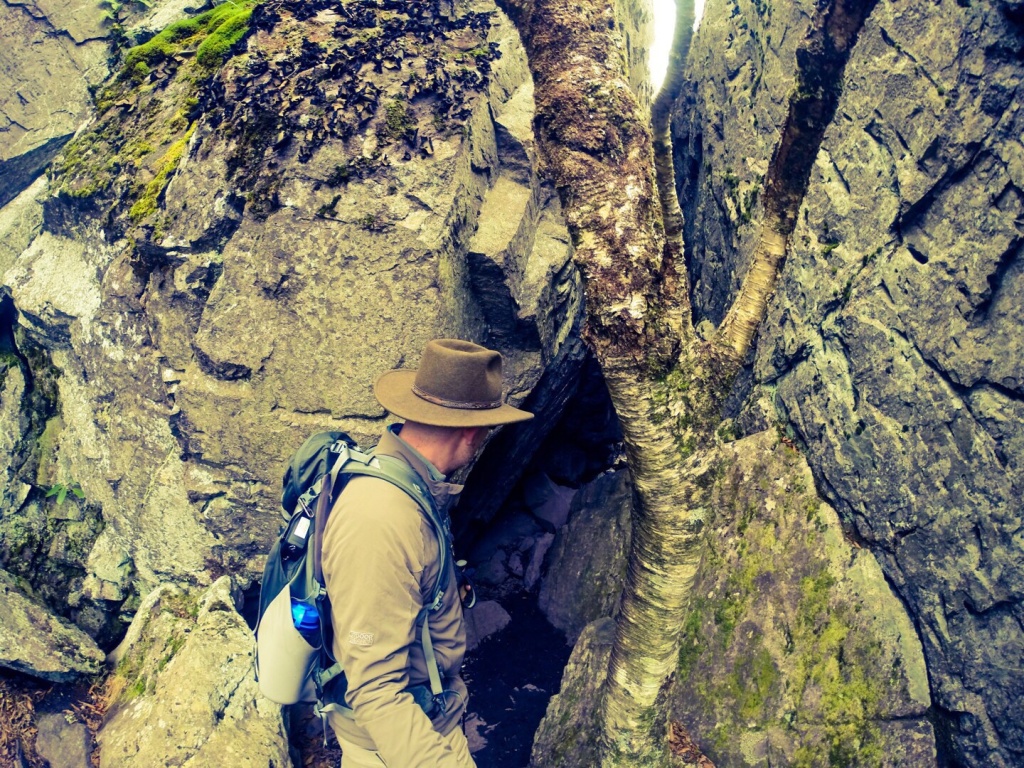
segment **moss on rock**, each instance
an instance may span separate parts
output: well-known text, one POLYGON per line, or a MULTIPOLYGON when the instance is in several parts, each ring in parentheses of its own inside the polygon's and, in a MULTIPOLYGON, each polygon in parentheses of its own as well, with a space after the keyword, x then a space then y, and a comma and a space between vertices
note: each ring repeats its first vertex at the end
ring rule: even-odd
POLYGON ((159 198, 177 167, 194 130, 194 125, 188 129, 183 137, 172 144, 159 162, 159 169, 156 175, 145 187, 142 195, 130 209, 129 214, 133 221, 139 221, 147 217, 156 211, 159 198))
POLYGON ((923 668, 923 656, 914 631, 870 554, 846 542, 837 515, 817 498, 810 473, 802 457, 771 431, 725 445, 726 470, 714 487, 719 519, 710 534, 690 613, 685 619, 672 701, 672 715, 686 725, 702 749, 719 766, 791 765, 801 766, 896 765, 921 747, 915 736, 927 732, 925 753, 934 755, 934 738, 924 717, 926 708, 909 670, 923 668), (885 729, 887 720, 919 718, 913 740, 902 729, 885 729), (859 571, 870 573, 870 587, 859 571))
POLYGON ((137 225, 156 213, 160 196, 177 167, 194 128, 193 116, 201 101, 200 96, 221 65, 247 33, 255 0, 243 0, 237 3, 224 3, 199 15, 174 22, 151 39, 126 51, 119 71, 96 96, 96 107, 101 116, 94 126, 68 143, 49 171, 58 196, 83 200, 102 199, 106 203, 99 208, 112 208, 116 218, 119 211, 127 211, 129 222, 137 225))

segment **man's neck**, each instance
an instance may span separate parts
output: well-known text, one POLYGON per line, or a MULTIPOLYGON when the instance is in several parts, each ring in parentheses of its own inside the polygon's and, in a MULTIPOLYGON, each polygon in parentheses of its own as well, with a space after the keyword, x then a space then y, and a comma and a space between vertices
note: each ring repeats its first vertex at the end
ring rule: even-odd
POLYGON ((413 425, 409 424, 391 426, 392 434, 413 450, 426 465, 429 470, 436 475, 433 480, 443 480, 450 470, 447 466, 449 453, 445 446, 434 440, 429 439, 430 435, 425 435, 413 425))

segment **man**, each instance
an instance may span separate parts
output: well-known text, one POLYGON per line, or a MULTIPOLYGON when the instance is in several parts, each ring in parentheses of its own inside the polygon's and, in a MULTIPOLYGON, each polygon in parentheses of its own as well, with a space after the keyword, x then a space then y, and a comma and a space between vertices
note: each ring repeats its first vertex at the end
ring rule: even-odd
MULTIPOLYGON (((467 643, 458 583, 452 572, 439 609, 428 613, 430 640, 446 694, 432 708, 416 703, 411 687, 429 685, 428 662, 415 621, 438 580, 439 546, 433 527, 417 503, 398 487, 380 478, 354 477, 339 496, 326 527, 323 544, 323 570, 331 604, 335 655, 347 675, 346 704, 354 711, 351 719, 333 712, 328 716, 343 750, 342 768, 386 765, 392 768, 474 768, 461 725, 467 694, 460 672, 467 643)), ((386 430, 374 454, 393 456, 409 464, 428 488, 444 521, 450 505, 462 487, 445 482, 445 476, 471 462, 492 427, 533 417, 502 402, 501 354, 469 342, 454 339, 428 342, 418 370, 393 370, 378 379, 374 396, 391 413, 407 420, 386 430)))

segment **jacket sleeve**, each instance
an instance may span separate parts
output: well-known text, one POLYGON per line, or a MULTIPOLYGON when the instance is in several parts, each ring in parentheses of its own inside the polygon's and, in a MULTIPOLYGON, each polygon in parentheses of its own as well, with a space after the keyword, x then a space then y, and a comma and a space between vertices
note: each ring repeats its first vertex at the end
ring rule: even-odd
POLYGON ((403 768, 458 766, 458 760, 406 689, 409 685, 409 652, 417 637, 416 620, 422 605, 420 578, 426 565, 425 523, 417 507, 404 493, 382 480, 362 478, 353 480, 332 511, 323 544, 324 575, 331 603, 335 654, 343 666, 348 682, 346 702, 354 710, 356 724, 367 732, 388 765, 403 768))

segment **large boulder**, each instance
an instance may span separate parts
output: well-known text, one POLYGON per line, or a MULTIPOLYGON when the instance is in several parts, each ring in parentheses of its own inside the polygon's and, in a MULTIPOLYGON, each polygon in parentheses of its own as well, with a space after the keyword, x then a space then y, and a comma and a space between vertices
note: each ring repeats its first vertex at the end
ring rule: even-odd
POLYGON ((248 38, 220 71, 206 74, 186 55, 151 63, 156 90, 125 75, 97 95, 104 114, 67 147, 55 165, 41 232, 7 270, 3 280, 17 309, 18 333, 45 351, 56 370, 62 428, 46 448, 62 476, 74 479, 106 523, 86 564, 83 597, 112 604, 166 581, 207 583, 224 568, 254 581, 278 526, 279 483, 284 460, 311 432, 344 428, 366 445, 375 441, 386 416, 371 394, 374 379, 393 366, 414 366, 427 339, 445 336, 470 338, 497 348, 506 358, 508 398, 545 416, 514 432, 522 450, 506 455, 502 477, 512 483, 554 421, 583 356, 574 336, 582 296, 554 192, 538 178, 528 71, 513 28, 490 3, 412 4, 404 14, 381 10, 376 3, 322 3, 274 1, 255 8, 248 38))
POLYGON ((541 610, 552 625, 564 632, 570 644, 575 642, 586 625, 599 619, 613 616, 625 580, 626 562, 630 539, 630 524, 633 507, 633 488, 627 470, 605 473, 580 489, 572 501, 569 522, 557 532, 553 546, 547 555, 547 573, 543 576, 538 599, 541 610))
POLYGON ((104 654, 90 637, 67 621, 55 616, 25 593, 11 574, 0 570, 0 613, 5 618, 0 625, 0 666, 35 677, 56 682, 67 682, 96 675, 103 670, 104 654))
POLYGON ((223 577, 203 593, 188 593, 164 584, 145 598, 123 642, 111 656, 116 668, 107 689, 114 698, 98 737, 101 768, 147 768, 158 765, 177 765, 195 768, 231 765, 263 768, 291 764, 281 707, 260 695, 254 674, 255 640, 231 599, 231 577, 223 577))
POLYGON ((930 694, 920 640, 902 604, 893 593, 872 553, 847 541, 836 512, 818 498, 806 460, 771 430, 725 445, 713 480, 712 503, 715 514, 684 625, 677 674, 670 693, 672 712, 716 766, 872 764, 891 766, 936 764, 935 736, 929 721, 930 694))
MULTIPOLYGON (((837 514, 817 496, 806 460, 772 429, 723 446, 705 464, 713 514, 687 617, 683 618, 681 648, 676 672, 665 692, 670 728, 719 766, 870 764, 896 766, 937 764, 935 737, 929 718, 931 701, 921 643, 907 612, 889 586, 873 554, 848 542, 837 514)), ((610 592, 602 592, 602 576, 617 573, 620 587, 626 562, 617 527, 627 522, 631 489, 623 473, 608 474, 581 490, 581 509, 559 536, 540 598, 551 620, 577 640, 557 697, 553 697, 535 740, 532 765, 593 765, 594 707, 608 663, 614 623, 606 617, 585 625, 587 618, 611 613, 610 592), (600 567, 590 572, 586 560, 596 553, 600 567)))

